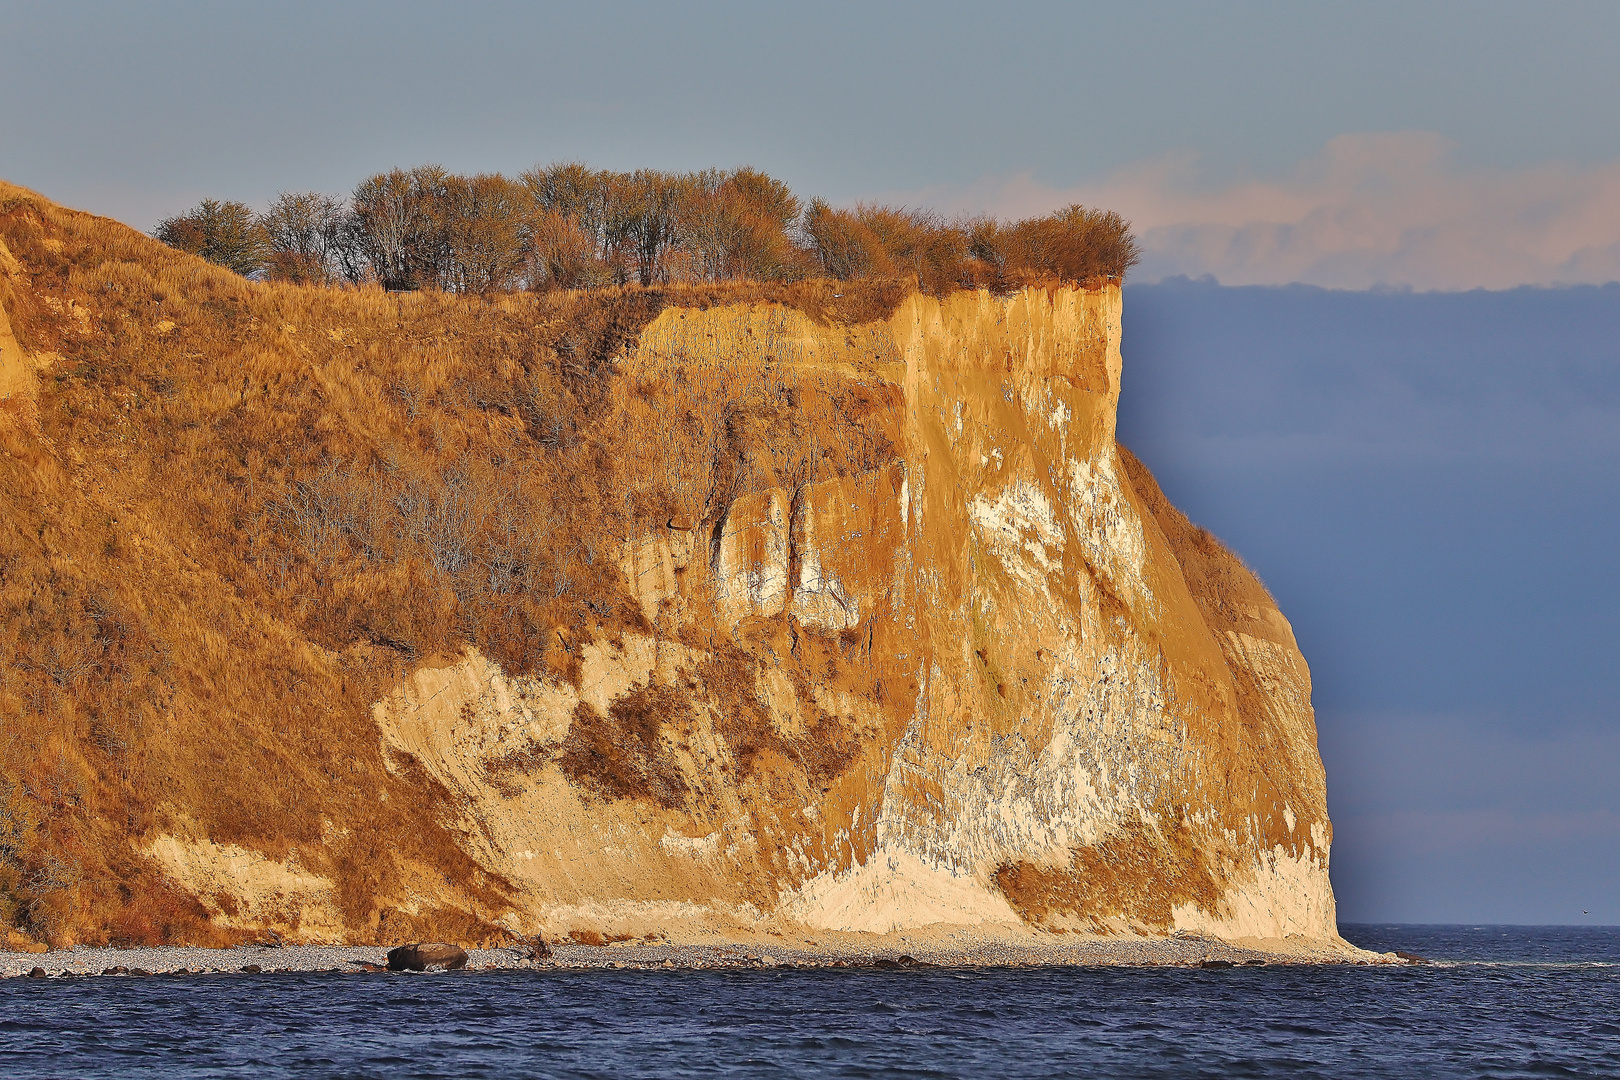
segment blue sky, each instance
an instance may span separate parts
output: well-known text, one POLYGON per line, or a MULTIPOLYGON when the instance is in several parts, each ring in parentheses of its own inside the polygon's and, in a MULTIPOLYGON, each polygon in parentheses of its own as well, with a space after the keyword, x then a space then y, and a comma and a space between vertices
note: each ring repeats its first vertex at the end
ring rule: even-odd
POLYGON ((1221 3, 428 4, 0 3, 0 175, 143 227, 210 194, 261 203, 283 188, 345 191, 374 170, 434 160, 459 171, 512 170, 567 157, 616 168, 753 164, 834 202, 873 197, 956 210, 1034 213, 1073 199, 1110 206, 1133 218, 1149 249, 1138 279, 1211 272, 1225 283, 1408 284, 1421 288, 1507 287, 1527 282, 1600 282, 1620 276, 1620 64, 1620 5, 1609 3, 1221 3))
POLYGON ((1236 288, 1183 280, 1126 288, 1120 439, 1149 463, 1174 503, 1237 549, 1273 590, 1309 661, 1335 835, 1332 875, 1346 921, 1620 922, 1620 591, 1620 286, 1456 292, 1334 291, 1304 286, 1236 288))
POLYGON ((1620 583, 1612 562, 1620 535, 1620 289, 1599 287, 1620 277, 1620 5, 1610 3, 598 4, 0 3, 0 177, 143 228, 207 195, 263 203, 281 189, 348 190, 368 172, 431 160, 458 171, 513 170, 564 158, 620 169, 754 165, 838 203, 875 199, 963 212, 1038 213, 1073 200, 1119 209, 1134 221, 1146 251, 1128 294, 1121 432, 1191 515, 1229 540, 1273 586, 1312 664, 1335 823, 1335 878, 1345 919, 1563 921, 1620 921, 1620 708, 1620 583))

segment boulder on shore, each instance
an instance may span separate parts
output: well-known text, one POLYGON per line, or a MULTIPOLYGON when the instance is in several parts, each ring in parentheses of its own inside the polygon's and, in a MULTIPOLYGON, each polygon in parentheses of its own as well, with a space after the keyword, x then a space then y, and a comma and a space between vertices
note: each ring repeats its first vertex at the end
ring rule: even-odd
POLYGON ((460 947, 439 943, 415 943, 398 947, 387 952, 387 969, 391 971, 424 971, 431 967, 439 967, 449 970, 464 969, 468 961, 468 954, 460 947))

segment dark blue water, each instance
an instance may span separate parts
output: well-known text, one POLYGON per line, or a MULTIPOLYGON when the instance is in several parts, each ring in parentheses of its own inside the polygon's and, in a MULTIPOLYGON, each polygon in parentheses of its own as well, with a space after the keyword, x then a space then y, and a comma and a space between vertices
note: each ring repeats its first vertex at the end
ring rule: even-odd
POLYGON ((1433 966, 1389 968, 1118 969, 507 972, 408 977, 328 974, 5 981, 0 987, 0 1074, 11 1077, 620 1077, 1469 1077, 1620 1076, 1620 928, 1352 927, 1345 936, 1366 947, 1416 952, 1444 962, 1433 966))

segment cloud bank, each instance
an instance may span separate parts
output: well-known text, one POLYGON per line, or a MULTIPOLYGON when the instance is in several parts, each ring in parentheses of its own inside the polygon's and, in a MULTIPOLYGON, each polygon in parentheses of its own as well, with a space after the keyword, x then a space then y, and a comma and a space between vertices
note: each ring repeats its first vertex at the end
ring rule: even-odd
POLYGON ((1140 282, 1210 274, 1226 285, 1302 283, 1359 290, 1380 285, 1446 290, 1620 281, 1620 161, 1593 165, 1551 162, 1520 169, 1465 168, 1456 161, 1453 143, 1432 132, 1344 134, 1281 177, 1212 185, 1202 173, 1199 155, 1179 152, 1124 167, 1099 183, 1064 189, 1044 185, 1027 174, 987 178, 966 188, 925 190, 906 200, 956 211, 1018 216, 1041 213, 1074 201, 1117 210, 1134 222, 1145 254, 1133 277, 1140 282))

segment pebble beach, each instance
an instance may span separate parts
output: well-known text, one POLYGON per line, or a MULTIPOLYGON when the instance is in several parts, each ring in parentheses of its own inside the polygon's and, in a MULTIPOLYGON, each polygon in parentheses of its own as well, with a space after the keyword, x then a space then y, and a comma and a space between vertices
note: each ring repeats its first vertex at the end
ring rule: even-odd
MULTIPOLYGON (((529 947, 469 949, 466 972, 509 970, 823 968, 1106 966, 1144 967, 1255 966, 1283 963, 1388 963, 1394 957, 1305 947, 1283 953, 1247 948, 1220 940, 1190 935, 1170 938, 1092 939, 1060 944, 990 941, 944 944, 923 939, 896 943, 884 941, 869 949, 845 941, 832 948, 795 943, 679 944, 664 942, 618 942, 601 946, 554 942, 549 958, 531 959, 529 947)), ((142 948, 78 947, 41 953, 0 953, 0 977, 153 976, 183 974, 234 974, 261 975, 298 972, 368 973, 386 964, 386 946, 289 945, 249 945, 223 949, 166 946, 142 948)))

